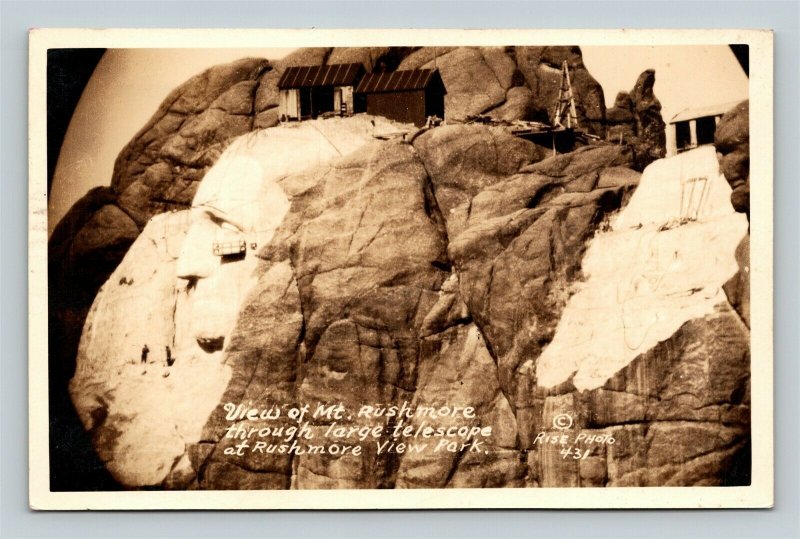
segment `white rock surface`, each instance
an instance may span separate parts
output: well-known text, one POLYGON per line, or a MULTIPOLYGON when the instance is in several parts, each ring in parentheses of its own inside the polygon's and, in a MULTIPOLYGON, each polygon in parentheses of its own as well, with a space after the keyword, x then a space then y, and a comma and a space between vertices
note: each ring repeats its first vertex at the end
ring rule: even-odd
POLYGON ((669 337, 686 321, 713 313, 716 306, 727 300, 721 286, 738 271, 734 251, 748 229, 746 216, 735 213, 730 203, 730 188, 718 169, 714 147, 704 147, 670 158, 656 161, 645 170, 640 183, 630 202, 612 222, 610 231, 597 234, 587 250, 581 266, 586 280, 569 300, 552 341, 539 358, 536 372, 538 385, 545 387, 556 386, 574 376, 573 383, 579 391, 602 387, 607 380, 637 357, 669 337))
POLYGON ((350 118, 309 121, 252 132, 235 140, 205 176, 195 196, 191 210, 158 215, 151 220, 96 297, 84 327, 79 348, 76 372, 70 384, 71 396, 85 428, 94 431, 97 452, 117 480, 128 486, 159 485, 172 474, 180 474, 189 464, 185 454, 188 444, 199 442, 203 425, 221 398, 231 376, 230 368, 222 363, 223 350, 200 346, 200 342, 226 342, 241 304, 254 284, 255 253, 270 240, 289 208, 289 198, 276 181, 284 176, 326 163, 373 140, 373 130, 396 130, 399 125, 380 118, 361 115, 350 118), (212 245, 242 239, 248 243, 243 257, 224 259, 213 254, 212 245), (146 365, 140 362, 141 350, 146 343, 150 351, 146 365), (166 346, 170 346, 175 362, 171 367, 166 364, 166 346))

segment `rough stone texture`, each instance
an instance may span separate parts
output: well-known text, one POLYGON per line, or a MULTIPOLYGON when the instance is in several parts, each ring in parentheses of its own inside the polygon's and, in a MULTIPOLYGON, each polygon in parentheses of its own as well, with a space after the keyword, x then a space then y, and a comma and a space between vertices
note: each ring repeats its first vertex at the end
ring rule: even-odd
POLYGON ((505 91, 519 85, 517 66, 512 58, 500 47, 483 47, 480 50, 485 62, 493 72, 499 84, 505 91))
POLYGON ((636 134, 636 120, 634 112, 634 105, 628 92, 620 92, 616 95, 614 106, 606 111, 607 133, 607 140, 620 143, 631 140, 636 134))
POLYGON ((69 385, 73 403, 85 428, 92 433, 98 456, 118 482, 132 486, 164 484, 177 489, 193 479, 187 447, 200 443, 203 425, 225 390, 231 373, 219 350, 204 347, 204 342, 227 342, 241 306, 256 281, 251 277, 259 261, 254 246, 234 262, 212 254, 211 245, 226 232, 220 221, 239 225, 251 246, 268 242, 290 207, 278 181, 298 171, 323 165, 374 140, 371 135, 373 122, 380 128, 397 128, 382 118, 361 116, 355 118, 319 120, 250 133, 235 139, 205 177, 193 201, 193 211, 170 212, 153 217, 95 299, 83 329, 75 374, 69 385), (140 363, 140 353, 145 343, 150 351, 146 364, 140 363), (216 222, 201 209, 214 207, 216 222), (170 348, 173 365, 166 360, 166 347, 170 348))
POLYGON ((749 449, 749 334, 728 305, 715 314, 688 322, 671 337, 636 359, 599 389, 579 393, 569 384, 548 390, 538 389, 530 392, 528 402, 516 410, 523 444, 530 444, 534 458, 533 474, 542 486, 686 486, 718 485, 749 482, 749 462, 744 466, 735 464, 749 449), (582 460, 579 467, 561 458, 559 445, 532 443, 541 429, 552 435, 587 433, 614 437, 614 444, 583 444, 598 460, 585 465, 599 468, 588 475, 582 460), (554 416, 569 413, 575 423, 567 430, 553 428, 554 416))
POLYGON ((580 277, 580 263, 586 242, 606 214, 620 207, 628 187, 595 189, 599 171, 606 167, 624 165, 630 160, 621 146, 590 147, 522 168, 520 172, 483 190, 473 198, 465 230, 455 238, 451 236, 449 251, 458 270, 462 296, 476 322, 486 337, 498 362, 498 375, 501 386, 507 395, 514 395, 517 382, 515 372, 525 358, 537 355, 552 335, 571 282, 580 277))
POLYGON ((326 63, 330 64, 353 63, 362 63, 367 72, 378 71, 391 71, 396 70, 403 58, 415 48, 408 47, 374 47, 370 48, 358 47, 346 47, 344 48, 334 48, 327 59, 326 63))
POLYGON ((626 167, 609 167, 600 172, 596 188, 608 188, 634 185, 638 185, 641 174, 626 167))
MULTIPOLYGON (((270 119, 270 111, 258 112, 255 104, 260 86, 259 79, 273 69, 266 59, 244 59, 232 63, 213 67, 190 79, 171 92, 148 122, 121 152, 117 159, 110 187, 94 189, 79 200, 56 228, 48 243, 49 302, 49 373, 51 386, 66 400, 66 384, 73 373, 80 332, 90 305, 101 285, 121 261, 128 248, 152 216, 169 210, 187 208, 191 202, 199 181, 232 139, 255 128, 277 124, 276 114, 270 119)), ((56 430, 76 425, 68 407, 58 407, 52 413, 52 428, 56 430)))
MULTIPOLYGON (((282 228, 261 256, 266 260, 259 286, 268 286, 278 265, 292 269, 286 278, 293 284, 274 288, 295 297, 284 307, 301 317, 277 346, 265 347, 234 331, 229 358, 235 373, 223 400, 237 402, 245 399, 260 407, 273 403, 360 402, 388 402, 411 397, 416 384, 420 351, 416 334, 445 276, 446 256, 443 223, 432 213, 425 170, 409 145, 375 143, 343 159, 331 169, 319 169, 284 180, 284 190, 293 196, 291 208, 282 228), (304 378, 298 376, 299 365, 303 365, 304 378)), ((314 455, 296 458, 297 486, 358 487, 386 485, 395 472, 384 456, 378 457, 373 443, 359 459, 314 455)), ((234 462, 222 453, 228 440, 223 439, 207 457, 206 470, 232 464, 240 467, 244 478, 263 471, 285 475, 281 485, 287 485, 292 464, 286 455, 250 455, 234 462)), ((247 306, 238 326, 260 328, 265 321, 283 328, 291 318, 280 308, 273 319, 272 309, 280 307, 266 294, 259 294, 252 318, 247 306)), ((208 422, 206 440, 218 441, 225 414, 215 413, 208 422)), ((267 488, 276 486, 251 477, 236 484, 267 488)), ((217 488, 214 474, 207 473, 199 480, 202 487, 217 488)))
POLYGON ((216 160, 231 139, 252 130, 255 111, 255 96, 259 87, 258 77, 271 69, 269 62, 263 59, 246 59, 228 64, 214 67, 191 79, 172 92, 152 118, 122 151, 117 159, 111 185, 120 194, 119 203, 142 227, 152 215, 170 209, 189 206, 198 182, 216 160))
MULTIPOLYGON (((447 91, 445 98, 445 120, 463 120, 472 115, 480 114, 500 105, 506 100, 506 92, 504 87, 480 50, 476 48, 460 47, 447 54, 438 57, 436 63, 447 91)), ((431 61, 421 67, 430 69, 434 67, 435 62, 431 61)), ((495 65, 500 69, 501 63, 496 61, 495 65)), ((506 77, 501 74, 501 78, 505 81, 506 77)))
POLYGON ((628 93, 620 92, 616 97, 614 106, 606 111, 607 140, 618 143, 628 144, 634 152, 636 170, 642 170, 654 160, 662 158, 666 155, 666 141, 665 124, 661 116, 661 105, 653 92, 655 81, 655 71, 651 69, 645 71, 639 76, 633 89, 628 93))
MULTIPOLYGON (((707 485, 747 483, 749 435, 749 331, 725 300, 707 315, 691 318, 665 339, 634 356, 597 387, 579 392, 571 380, 548 387, 537 382, 536 361, 560 332, 559 323, 572 295, 582 286, 587 249, 620 209, 641 211, 642 203, 626 205, 641 176, 628 168, 634 159, 628 145, 599 144, 542 160, 549 153, 498 128, 471 125, 439 127, 422 134, 411 143, 378 140, 322 166, 278 178, 291 207, 270 241, 260 248, 256 283, 243 305, 221 363, 229 373, 211 377, 225 383, 224 392, 205 399, 214 405, 199 435, 181 437, 172 450, 148 457, 130 440, 137 420, 109 413, 102 420, 109 434, 95 437, 95 444, 126 449, 126 458, 113 463, 115 476, 128 486, 215 489, 707 485), (362 447, 361 455, 234 452, 240 440, 225 435, 228 426, 245 429, 294 425, 290 418, 227 420, 225 402, 264 408, 341 403, 353 412, 363 405, 474 406, 475 419, 425 418, 426 425, 492 427, 483 451, 436 451, 431 443, 409 453, 378 452, 376 441, 352 436, 344 442, 362 447), (581 460, 563 458, 560 446, 536 442, 538 433, 564 434, 552 426, 559 413, 572 416, 571 434, 613 435, 614 444, 586 444, 590 451, 581 460), (165 459, 152 478, 125 474, 144 458, 165 459)), ((379 442, 391 441, 387 431, 398 424, 396 419, 352 416, 335 419, 337 427, 380 426, 379 442)), ((310 418, 308 428, 319 438, 334 423, 334 418, 310 418)), ((84 336, 89 339, 103 319, 94 317, 84 336)), ((147 390, 121 386, 116 390, 147 394, 147 390)), ((104 414, 89 414, 83 419, 90 425, 104 414)), ((415 428, 424 426, 419 416, 406 423, 415 428)), ((650 180, 647 189, 660 189, 664 182, 650 180)), ((634 227, 618 234, 649 234, 634 227)))
POLYGON ((423 47, 410 53, 399 65, 398 69, 404 70, 409 69, 417 69, 421 68, 427 64, 434 62, 434 60, 451 52, 457 49, 457 47, 423 47))
POLYGON ((283 58, 276 63, 276 69, 282 70, 288 67, 325 64, 333 49, 329 47, 310 47, 296 50, 283 58))
POLYGON ((539 160, 550 153, 545 149, 511 135, 501 129, 489 129, 478 126, 445 126, 426 133, 415 140, 415 147, 422 157, 431 178, 438 205, 445 220, 449 237, 453 240, 464 230, 471 213, 475 197, 494 184, 517 172, 527 163, 539 160))
POLYGON ((717 150, 721 171, 728 181, 732 188, 731 201, 737 211, 745 213, 749 216, 749 101, 744 101, 725 114, 720 121, 715 132, 715 146, 717 150))
MULTIPOLYGON (((721 172, 725 177, 732 189, 731 202, 736 211, 744 213, 749 217, 749 101, 744 101, 725 114, 720 121, 715 132, 715 145, 721 172)), ((740 270, 726 285, 724 289, 730 301, 746 325, 750 327, 750 243, 748 235, 737 248, 736 255, 740 270)))
POLYGON ((535 106, 535 120, 550 122, 561 84, 561 75, 562 63, 566 60, 569 67, 579 125, 590 133, 605 138, 605 105, 603 89, 589 73, 583 63, 580 48, 576 46, 568 47, 561 46, 543 47, 524 46, 526 47, 515 47, 514 53, 517 65, 533 95, 535 106))
POLYGON ((533 94, 529 88, 522 86, 518 86, 509 89, 506 94, 506 99, 504 103, 488 112, 489 116, 498 120, 512 122, 515 120, 526 120, 532 118, 534 109, 533 104, 533 94))
MULTIPOLYGON (((525 429, 548 422, 545 416, 532 417, 524 391, 533 382, 519 371, 524 359, 540 354, 554 334, 560 312, 581 276, 581 260, 590 237, 625 203, 640 177, 630 168, 642 168, 636 146, 598 145, 543 161, 551 152, 490 127, 445 125, 416 137, 412 145, 381 141, 326 168, 288 176, 281 182, 293 205, 271 244, 263 250, 256 291, 241 311, 234 338, 225 351, 232 378, 220 402, 245 396, 259 402, 301 403, 336 397, 351 404, 371 399, 377 403, 463 401, 478 407, 478 423, 494 427, 488 455, 377 455, 371 445, 361 458, 312 455, 297 459, 261 456, 240 461, 221 454, 232 440, 220 438, 225 413, 216 407, 197 442, 187 440, 165 463, 153 477, 126 476, 124 469, 114 469, 115 476, 128 486, 157 485, 167 488, 270 488, 434 486, 532 486, 611 483, 618 476, 598 453, 575 467, 577 475, 559 471, 560 455, 542 455, 519 440, 525 429)), ((577 47, 302 49, 271 65, 263 60, 245 60, 212 69, 179 87, 120 155, 111 188, 97 189, 80 201, 56 229, 50 243, 51 322, 51 383, 63 392, 73 368, 78 336, 95 293, 120 261, 135 237, 155 213, 187 206, 204 175, 232 140, 245 132, 277 125, 277 81, 286 66, 359 61, 372 70, 438 66, 449 89, 448 106, 461 117, 484 113, 503 120, 548 119, 559 87, 561 60, 569 62, 581 126, 602 137, 607 124, 602 90, 587 72, 577 47)), ((629 112, 653 141, 660 116, 649 77, 631 93, 629 112)), ((685 481, 716 481, 735 465, 715 468, 699 458, 685 481)), ((102 438, 104 448, 123 443, 113 434, 102 438)), ((56 422, 70 404, 54 409, 56 422)))
POLYGON ((633 146, 637 166, 643 170, 649 163, 666 155, 666 143, 665 124, 661 116, 661 104, 654 94, 653 89, 655 82, 655 71, 651 69, 643 72, 639 77, 634 87, 631 91, 631 99, 634 105, 634 115, 636 119, 636 131, 639 142, 633 146))

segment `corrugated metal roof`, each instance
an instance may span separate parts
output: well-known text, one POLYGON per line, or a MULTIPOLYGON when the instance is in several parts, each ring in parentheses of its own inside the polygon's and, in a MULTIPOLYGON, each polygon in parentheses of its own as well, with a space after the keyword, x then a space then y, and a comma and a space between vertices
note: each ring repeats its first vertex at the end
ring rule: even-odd
POLYGON ((349 64, 335 64, 311 66, 300 66, 290 67, 285 70, 278 83, 279 89, 286 89, 306 87, 337 86, 351 86, 358 82, 358 78, 363 72, 363 65, 359 63, 351 63, 349 64))
POLYGON ((670 120, 670 124, 697 119, 704 117, 721 115, 730 110, 742 101, 735 101, 721 104, 709 105, 703 107, 687 108, 677 114, 670 120))
POLYGON ((362 78, 355 91, 357 93, 373 93, 424 89, 429 85, 437 71, 432 69, 417 69, 415 70, 407 70, 367 74, 362 78))

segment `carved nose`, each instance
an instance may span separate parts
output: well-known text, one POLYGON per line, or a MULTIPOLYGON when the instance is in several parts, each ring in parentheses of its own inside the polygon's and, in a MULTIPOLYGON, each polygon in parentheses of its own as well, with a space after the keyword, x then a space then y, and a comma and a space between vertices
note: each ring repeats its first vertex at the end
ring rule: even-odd
POLYGON ((206 278, 213 274, 219 264, 219 257, 214 256, 212 250, 214 234, 212 222, 193 224, 184 241, 176 269, 176 277, 186 279, 199 279, 206 278))

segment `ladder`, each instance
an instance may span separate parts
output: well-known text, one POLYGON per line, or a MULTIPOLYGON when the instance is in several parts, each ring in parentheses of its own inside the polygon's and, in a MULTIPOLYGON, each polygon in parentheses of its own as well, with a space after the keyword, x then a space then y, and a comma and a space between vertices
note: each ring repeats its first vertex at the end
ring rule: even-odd
POLYGON ((562 64, 561 77, 561 82, 557 101, 555 107, 553 121, 553 127, 560 127, 568 129, 579 128, 574 98, 569 73, 568 64, 565 59, 562 64))

